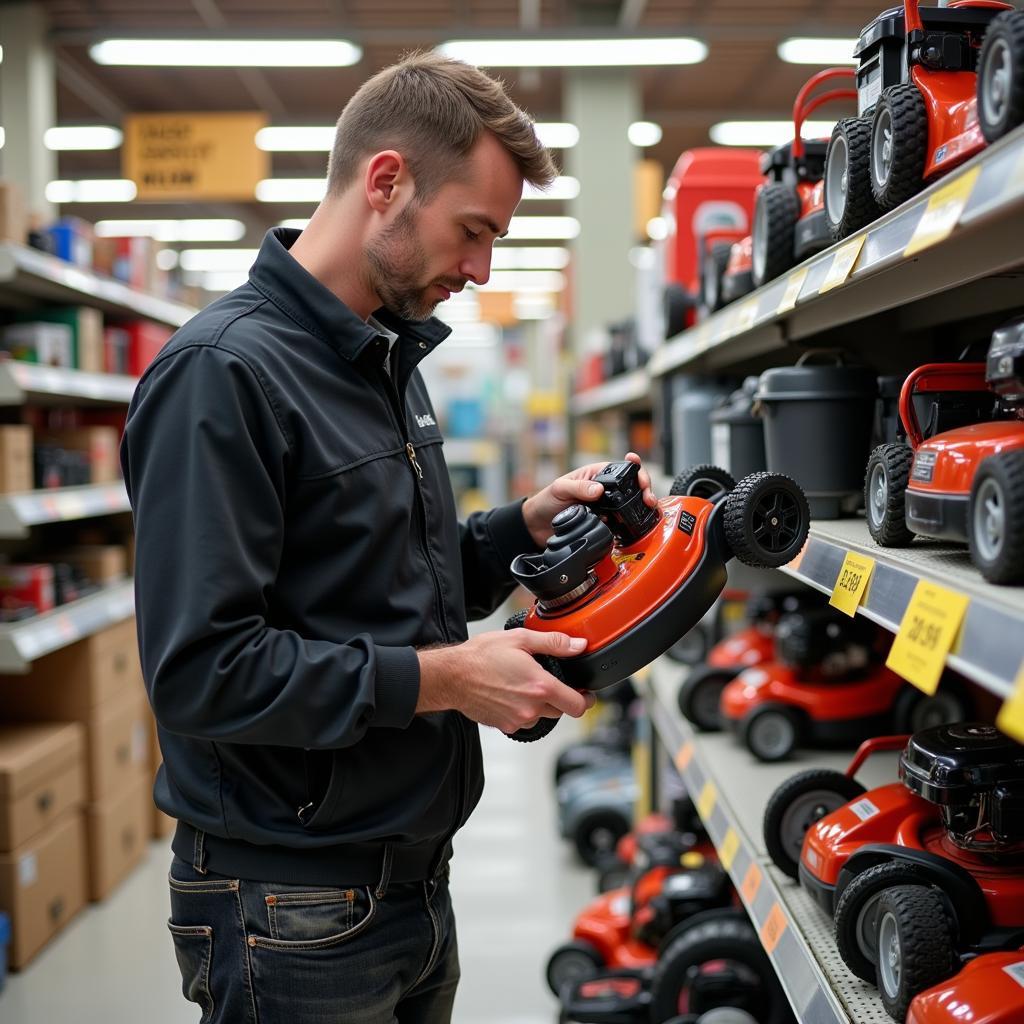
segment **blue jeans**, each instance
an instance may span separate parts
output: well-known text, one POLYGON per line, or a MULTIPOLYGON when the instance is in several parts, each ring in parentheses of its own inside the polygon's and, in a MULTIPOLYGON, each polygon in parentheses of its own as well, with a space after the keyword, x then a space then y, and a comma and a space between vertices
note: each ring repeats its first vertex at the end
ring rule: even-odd
POLYGON ((168 924, 182 976, 184 997, 202 1008, 201 1024, 445 1024, 449 1023, 459 974, 457 942, 446 874, 427 882, 341 888, 285 885, 234 879, 208 872, 204 875, 176 856, 169 875, 171 916, 168 924))

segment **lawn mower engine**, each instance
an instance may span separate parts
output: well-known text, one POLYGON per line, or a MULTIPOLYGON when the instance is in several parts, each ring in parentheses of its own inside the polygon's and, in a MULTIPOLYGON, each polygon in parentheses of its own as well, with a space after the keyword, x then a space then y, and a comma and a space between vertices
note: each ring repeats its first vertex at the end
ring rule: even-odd
POLYGON ((785 615, 779 620, 775 633, 776 657, 784 664, 798 670, 813 670, 815 678, 841 679, 864 671, 874 657, 874 649, 877 643, 877 630, 872 623, 860 617, 850 618, 829 608, 816 608, 785 615))
POLYGON ((911 792, 938 806, 949 840, 959 849, 982 854, 1014 854, 1024 851, 1024 748, 998 731, 994 726, 976 723, 960 723, 922 730, 911 737, 899 761, 899 777, 911 792))
MULTIPOLYGON (((803 547, 810 524, 805 494, 793 480, 780 474, 754 473, 734 485, 728 474, 714 467, 679 475, 668 496, 653 509, 644 503, 637 463, 610 463, 595 479, 605 490, 595 503, 571 505, 552 519, 553 532, 543 553, 519 555, 511 564, 512 576, 536 597, 533 607, 510 618, 505 626, 585 637, 589 643, 583 655, 567 659, 539 656, 543 668, 577 689, 602 690, 656 659, 698 623, 723 590, 727 579, 726 563, 733 555, 752 567, 777 568, 792 560, 803 547)), ((533 741, 549 733, 558 719, 541 718, 536 725, 511 734, 514 740, 533 741)))

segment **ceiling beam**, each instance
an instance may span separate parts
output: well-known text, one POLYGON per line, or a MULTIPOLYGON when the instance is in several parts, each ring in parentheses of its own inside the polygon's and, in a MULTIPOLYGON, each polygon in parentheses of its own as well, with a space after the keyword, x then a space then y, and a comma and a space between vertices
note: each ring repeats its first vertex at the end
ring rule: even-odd
POLYGON ((60 52, 56 54, 56 71, 58 81, 90 106, 106 121, 119 126, 127 110, 120 101, 94 78, 75 60, 65 53, 60 52))
POLYGON ((635 30, 639 25, 647 5, 647 0, 623 0, 618 21, 619 27, 627 31, 635 30))

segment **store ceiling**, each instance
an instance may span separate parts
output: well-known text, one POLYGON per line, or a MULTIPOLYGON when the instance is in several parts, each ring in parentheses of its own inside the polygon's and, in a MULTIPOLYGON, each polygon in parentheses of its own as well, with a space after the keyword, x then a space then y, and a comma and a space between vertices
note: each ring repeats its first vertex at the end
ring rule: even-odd
MULTIPOLYGON (((708 144, 708 128, 720 119, 788 117, 796 91, 816 68, 783 63, 776 54, 777 43, 790 36, 853 36, 880 11, 879 0, 701 0, 287 0, 43 0, 58 47, 58 123, 117 123, 123 113, 139 111, 263 109, 273 124, 331 124, 360 82, 410 49, 430 47, 445 39, 476 34, 561 34, 583 27, 619 32, 695 35, 710 44, 709 59, 694 66, 638 69, 645 118, 663 126, 663 141, 645 152, 669 170, 682 149, 708 144), (225 35, 250 33, 349 38, 363 46, 363 59, 353 67, 329 69, 164 69, 103 67, 89 59, 88 44, 107 35, 202 33, 225 35)), ((539 120, 562 120, 563 71, 504 69, 501 73, 515 100, 539 120)), ((267 224, 309 213, 309 204, 211 204, 208 216, 240 216, 251 226, 253 243, 267 224)), ((118 151, 106 152, 64 152, 59 155, 60 178, 120 176, 118 151)), ((277 154, 273 156, 273 176, 320 176, 325 168, 325 154, 277 154)), ((75 211, 90 219, 125 215, 123 206, 81 205, 75 211)), ((136 203, 131 216, 180 216, 189 211, 164 204, 147 210, 136 203)), ((542 211, 556 214, 559 203, 545 202, 542 211)), ((626 145, 626 140, 608 139, 609 145, 626 145)))

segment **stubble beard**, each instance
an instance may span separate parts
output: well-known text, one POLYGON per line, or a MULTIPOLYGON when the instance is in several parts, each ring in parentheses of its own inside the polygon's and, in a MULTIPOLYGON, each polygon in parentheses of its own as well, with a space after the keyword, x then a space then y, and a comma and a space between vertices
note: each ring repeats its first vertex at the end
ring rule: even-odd
POLYGON ((366 245, 364 253, 368 267, 368 283, 386 308, 403 319, 420 321, 429 318, 440 301, 428 299, 426 295, 428 288, 421 285, 427 266, 427 257, 417 235, 412 207, 408 206, 380 236, 366 245))

